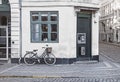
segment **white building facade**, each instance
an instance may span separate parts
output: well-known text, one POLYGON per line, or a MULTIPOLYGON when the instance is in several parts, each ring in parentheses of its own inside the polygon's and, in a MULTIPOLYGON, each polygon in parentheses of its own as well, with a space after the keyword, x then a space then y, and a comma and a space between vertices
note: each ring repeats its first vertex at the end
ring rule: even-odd
MULTIPOLYGON (((46 44, 52 47, 54 55, 55 55, 57 59, 57 63, 72 63, 77 60, 84 60, 82 59, 91 60, 99 60, 99 47, 98 42, 99 36, 99 13, 98 15, 99 4, 98 0, 47 0, 11 0, 9 1, 10 9, 10 16, 9 16, 11 20, 10 23, 11 28, 10 26, 11 31, 10 32, 10 36, 7 35, 5 48, 6 52, 5 51, 1 53, 2 55, 6 53, 5 57, 1 56, 0 60, 4 59, 6 60, 10 59, 12 63, 17 62, 19 62, 19 58, 23 58, 26 51, 30 51, 34 49, 39 49, 38 53, 41 54, 43 51, 42 46, 43 48, 46 44), (8 36, 9 37, 11 38, 9 40, 8 36)), ((1 24, 1 28, 3 27, 1 24)), ((7 25, 8 27, 8 22, 7 25)))
POLYGON ((104 0, 101 4, 100 11, 101 15, 100 20, 100 41, 112 42, 119 43, 120 41, 120 30, 119 32, 120 26, 120 1, 118 0, 104 0))

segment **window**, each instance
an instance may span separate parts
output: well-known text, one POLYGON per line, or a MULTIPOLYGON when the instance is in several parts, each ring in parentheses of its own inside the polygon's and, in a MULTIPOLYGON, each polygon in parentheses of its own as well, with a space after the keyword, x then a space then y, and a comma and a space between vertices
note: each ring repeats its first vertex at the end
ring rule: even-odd
POLYGON ((32 13, 32 21, 38 21, 39 17, 39 14, 37 13, 32 13))
POLYGON ((58 32, 58 12, 54 11, 56 12, 44 12, 40 11, 42 12, 31 12, 31 42, 41 42, 45 43, 43 42, 49 43, 54 42, 58 42, 58 37, 59 39, 58 32))
POLYGON ((2 4, 6 4, 10 1, 7 0, 2 0, 2 4))
POLYGON ((1 25, 7 25, 7 17, 3 16, 1 18, 1 25))

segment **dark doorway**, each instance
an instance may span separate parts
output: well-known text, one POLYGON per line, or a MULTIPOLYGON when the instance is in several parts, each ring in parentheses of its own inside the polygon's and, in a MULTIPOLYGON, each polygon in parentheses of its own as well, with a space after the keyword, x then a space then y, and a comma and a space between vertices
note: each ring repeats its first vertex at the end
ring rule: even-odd
POLYGON ((85 12, 81 13, 77 13, 77 58, 81 58, 79 59, 86 58, 90 58, 91 56, 91 15, 93 14, 89 13, 85 13, 87 12, 83 13, 85 12))
POLYGON ((11 22, 10 11, 10 7, 9 0, 2 0, 0 7, 0 60, 8 60, 9 57, 10 59, 11 53, 11 22))
POLYGON ((1 25, 3 26, 7 26, 7 17, 6 16, 2 16, 1 19, 1 25))

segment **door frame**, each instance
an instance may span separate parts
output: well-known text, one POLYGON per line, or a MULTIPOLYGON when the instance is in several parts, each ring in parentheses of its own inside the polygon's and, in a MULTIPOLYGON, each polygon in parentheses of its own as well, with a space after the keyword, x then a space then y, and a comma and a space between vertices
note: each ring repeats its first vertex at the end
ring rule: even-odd
MULTIPOLYGON (((78 25, 76 27, 76 58, 79 58, 77 59, 82 58, 89 58, 89 60, 92 56, 92 11, 87 11, 89 12, 85 11, 86 12, 82 11, 84 12, 79 12, 75 13, 78 14, 76 16, 77 20, 76 18, 77 22, 76 24, 78 24, 78 16, 79 13, 84 14, 88 14, 86 13, 90 14, 90 55, 89 55, 86 57, 81 57, 83 56, 79 57, 78 56, 78 49, 77 51, 78 47, 78 40, 77 42, 78 38, 78 35, 77 37, 78 32, 77 28, 78 30, 78 25)), ((83 16, 84 16, 84 15, 83 14, 83 16)))
POLYGON ((8 47, 9 49, 8 42, 8 26, 0 26, 0 28, 5 28, 6 30, 6 37, 5 35, 6 39, 6 47, 0 47, 0 49, 5 48, 6 48, 6 58, 0 58, 0 60, 8 60, 8 47))
MULTIPOLYGON (((9 41, 9 38, 11 38, 11 35, 10 36, 8 35, 9 34, 9 28, 11 29, 11 26, 10 25, 11 25, 11 20, 10 20, 10 24, 8 22, 9 19, 8 19, 10 17, 11 18, 11 7, 10 7, 10 3, 9 2, 10 0, 1 0, 1 5, 0 6, 1 8, 0 8, 0 14, 1 16, 6 16, 7 17, 7 25, 0 25, 0 28, 5 28, 6 29, 6 36, 5 37, 6 37, 6 47, 0 47, 1 50, 2 48, 6 48, 6 58, 0 58, 0 60, 8 60, 9 57, 9 51, 11 52, 10 50, 11 50, 11 46, 9 46, 9 43, 10 43, 10 45, 11 45, 11 41, 9 41), (9 49, 10 49, 10 50, 9 49)), ((11 55, 11 53, 10 54, 11 55)))

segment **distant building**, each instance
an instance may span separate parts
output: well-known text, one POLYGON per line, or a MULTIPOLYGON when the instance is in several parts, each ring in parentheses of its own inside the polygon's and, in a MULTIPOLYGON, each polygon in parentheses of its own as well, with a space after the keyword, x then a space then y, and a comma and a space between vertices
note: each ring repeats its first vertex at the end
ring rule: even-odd
POLYGON ((112 42, 116 42, 119 43, 120 41, 120 0, 106 0, 102 1, 100 9, 100 15, 101 13, 100 20, 100 41, 112 42))
POLYGON ((27 50, 28 51, 35 49, 39 49, 39 55, 42 51, 42 47, 43 47, 47 44, 53 48, 53 52, 57 58, 57 63, 71 63, 78 59, 85 59, 94 60, 92 59, 98 60, 99 58, 98 33, 99 33, 98 28, 99 30, 99 17, 98 13, 99 7, 99 0, 8 0, 0 0, 0 29, 0 60, 6 60, 10 59, 12 63, 13 62, 18 62, 19 58, 24 56, 27 50))

